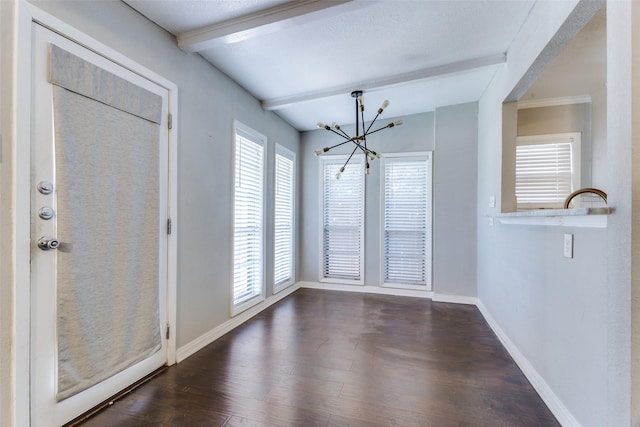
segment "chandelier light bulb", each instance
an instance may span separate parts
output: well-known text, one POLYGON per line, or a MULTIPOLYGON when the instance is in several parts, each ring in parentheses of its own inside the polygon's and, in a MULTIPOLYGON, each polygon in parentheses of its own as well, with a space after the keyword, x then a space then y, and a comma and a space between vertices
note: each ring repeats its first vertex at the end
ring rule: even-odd
POLYGON ((399 126, 403 124, 403 120, 401 119, 399 119, 395 121, 394 124, 394 125, 399 126))
POLYGON ((336 130, 340 130, 340 125, 335 122, 334 121, 332 125, 336 130))
POLYGON ((317 123, 317 127, 319 128, 323 128, 325 127, 324 123, 320 121, 320 122, 317 123))
POLYGON ((317 150, 315 152, 314 150, 314 154, 317 156, 319 156, 324 152, 321 150, 317 150))
POLYGON ((389 104, 389 102, 388 100, 384 100, 382 105, 378 110, 378 114, 380 114, 384 111, 383 110, 387 108, 389 104))

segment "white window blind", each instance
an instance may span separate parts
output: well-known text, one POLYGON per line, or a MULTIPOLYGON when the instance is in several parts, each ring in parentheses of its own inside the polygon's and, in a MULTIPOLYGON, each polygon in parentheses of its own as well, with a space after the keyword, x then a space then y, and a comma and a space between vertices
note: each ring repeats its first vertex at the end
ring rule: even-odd
POLYGON ((431 154, 416 153, 399 155, 386 154, 383 161, 383 284, 405 287, 419 287, 423 289, 430 287, 431 265, 431 154))
POLYGON ((263 235, 264 215, 263 205, 264 169, 264 137, 237 123, 236 128, 235 154, 234 217, 233 256, 233 306, 236 307, 255 297, 263 294, 263 269, 264 239, 263 235))
POLYGON ((295 166, 295 154, 276 143, 275 166, 274 224, 274 293, 293 283, 294 279, 294 198, 295 166))
POLYGON ((518 138, 518 144, 516 148, 516 196, 518 208, 561 208, 565 199, 574 189, 579 178, 579 158, 576 145, 575 137, 556 137, 552 139, 547 136, 518 138))
POLYGON ((323 237, 322 280, 345 283, 362 284, 364 204, 364 182, 363 159, 359 157, 353 157, 338 180, 335 176, 347 158, 342 156, 333 159, 323 158, 323 237))

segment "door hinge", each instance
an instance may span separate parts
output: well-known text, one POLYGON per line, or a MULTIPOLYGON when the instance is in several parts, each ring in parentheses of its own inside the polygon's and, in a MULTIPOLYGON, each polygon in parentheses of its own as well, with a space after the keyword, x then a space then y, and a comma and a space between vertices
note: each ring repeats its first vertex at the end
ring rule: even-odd
POLYGON ((170 112, 168 115, 168 129, 172 129, 172 115, 170 112))
POLYGON ((167 223, 167 234, 169 234, 169 236, 172 232, 172 222, 171 218, 168 218, 167 223))
POLYGON ((170 338, 170 324, 167 324, 166 327, 166 339, 169 340, 170 338))

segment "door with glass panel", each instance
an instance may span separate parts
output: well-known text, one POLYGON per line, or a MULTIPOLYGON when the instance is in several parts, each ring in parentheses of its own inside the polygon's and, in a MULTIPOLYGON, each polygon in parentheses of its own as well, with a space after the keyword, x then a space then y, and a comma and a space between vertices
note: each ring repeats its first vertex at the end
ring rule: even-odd
POLYGON ((34 23, 32 53, 31 222, 31 419, 34 426, 62 425, 167 363, 167 307, 168 129, 168 90, 49 30, 34 23))

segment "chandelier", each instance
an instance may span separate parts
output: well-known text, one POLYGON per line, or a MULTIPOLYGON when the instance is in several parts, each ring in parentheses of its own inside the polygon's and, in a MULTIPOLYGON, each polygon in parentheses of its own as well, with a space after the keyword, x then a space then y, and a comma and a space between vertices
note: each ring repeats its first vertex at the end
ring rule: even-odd
POLYGON ((367 147, 367 136, 375 133, 387 128, 402 125, 403 120, 397 120, 375 130, 370 130, 378 118, 389 104, 389 100, 385 100, 382 105, 377 111, 376 115, 367 128, 365 128, 364 113, 363 90, 352 91, 351 95, 355 100, 355 136, 350 136, 335 122, 330 126, 321 122, 317 124, 318 128, 323 128, 336 134, 345 139, 345 140, 330 147, 324 147, 323 149, 315 151, 315 156, 320 156, 335 148, 351 142, 355 144, 352 153, 336 175, 336 179, 339 179, 354 154, 359 150, 364 153, 366 162, 365 167, 367 176, 370 171, 370 166, 369 162, 381 157, 378 153, 372 150, 367 147), (362 127, 360 129, 360 123, 362 123, 362 127))

